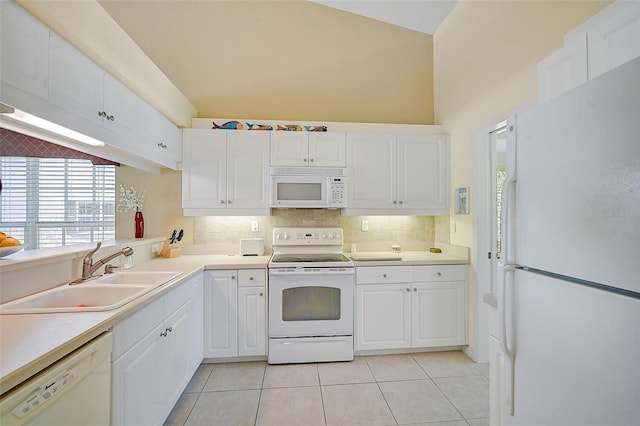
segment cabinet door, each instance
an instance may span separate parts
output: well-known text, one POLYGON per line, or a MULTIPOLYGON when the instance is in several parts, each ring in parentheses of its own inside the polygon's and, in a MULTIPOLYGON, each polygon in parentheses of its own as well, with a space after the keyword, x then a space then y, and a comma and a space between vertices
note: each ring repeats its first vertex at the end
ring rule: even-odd
POLYGON ((266 287, 238 287, 238 356, 255 356, 266 355, 266 287))
POLYGON ((227 208, 269 208, 269 133, 265 131, 228 131, 227 136, 227 208))
POLYGON ((411 344, 411 297, 410 284, 399 284, 356 285, 356 294, 357 298, 356 307, 356 350, 366 350, 400 348, 409 348, 411 344))
POLYGON ((586 34, 577 34, 574 36, 566 39, 563 47, 538 63, 538 95, 539 101, 545 101, 569 90, 587 81, 587 41, 586 34))
POLYGON ((313 167, 338 167, 342 168, 346 167, 346 135, 343 133, 327 132, 309 132, 308 136, 309 142, 309 165, 313 167))
POLYGON ((271 166, 285 166, 306 167, 309 163, 308 138, 308 132, 284 131, 275 131, 271 132, 271 149, 270 147, 271 157, 270 162, 271 166))
POLYGON ((594 17, 592 26, 587 27, 588 47, 588 61, 589 79, 592 79, 622 64, 640 56, 640 2, 634 1, 620 1, 613 4, 594 17))
POLYGON ((204 357, 233 357, 238 355, 237 348, 237 271, 209 271, 205 273, 204 296, 204 357))
POLYGON ((140 98, 113 77, 105 73, 103 79, 104 86, 103 105, 106 116, 103 123, 106 128, 119 134, 122 137, 115 139, 121 147, 129 150, 133 152, 140 152, 141 143, 136 136, 138 136, 139 116, 139 110, 143 103, 140 98))
POLYGON ((190 331, 189 326, 189 314, 192 308, 192 301, 188 301, 166 319, 164 326, 164 331, 161 331, 161 361, 160 369, 157 374, 161 375, 162 382, 159 388, 163 414, 163 419, 167 417, 183 392, 194 373, 189 364, 189 335, 190 331))
POLYGON ((151 159, 165 166, 175 169, 177 168, 177 162, 181 161, 182 157, 182 153, 180 135, 179 129, 159 112, 148 104, 142 103, 139 112, 139 120, 137 133, 140 140, 144 144, 145 150, 151 159))
POLYGON ((161 424, 164 419, 162 402, 158 396, 163 382, 163 375, 167 373, 161 368, 162 344, 160 333, 164 331, 164 323, 152 330, 148 335, 133 346, 112 364, 113 385, 112 400, 112 424, 116 426, 161 424))
POLYGON ((398 192, 397 201, 400 208, 425 210, 432 209, 448 209, 448 141, 446 136, 436 135, 397 135, 398 161, 398 192))
MULTIPOLYGON (((50 41, 50 53, 49 57, 50 67, 50 76, 49 81, 50 89, 49 96, 52 103, 94 124, 103 125, 103 78, 104 74, 103 70, 58 36, 51 32, 50 41)), ((78 126, 69 126, 74 129, 78 126)))
POLYGON ((396 135, 376 134, 349 134, 347 141, 347 168, 348 178, 347 204, 349 208, 375 208, 388 209, 397 207, 396 189, 396 135))
POLYGON ((183 135, 183 179, 182 183, 183 189, 183 208, 225 208, 227 199, 226 194, 226 132, 206 129, 185 129, 183 135))
POLYGON ((467 344, 467 307, 466 282, 431 282, 429 283, 413 283, 412 312, 412 347, 420 347, 458 345, 467 344))
POLYGON ((45 100, 48 100, 49 56, 49 30, 40 22, 15 3, 3 1, 0 4, 1 17, 0 34, 0 76, 3 82, 7 83, 16 88, 45 100))

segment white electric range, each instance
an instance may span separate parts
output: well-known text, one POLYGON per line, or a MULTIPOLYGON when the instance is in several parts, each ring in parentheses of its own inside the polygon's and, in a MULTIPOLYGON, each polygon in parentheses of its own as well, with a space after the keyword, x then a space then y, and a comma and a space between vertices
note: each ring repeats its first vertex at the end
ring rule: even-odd
POLYGON ((339 361, 353 360, 354 300, 354 263, 342 254, 344 245, 343 229, 339 228, 274 228, 273 233, 273 254, 268 266, 269 270, 269 347, 268 362, 272 364, 339 361))

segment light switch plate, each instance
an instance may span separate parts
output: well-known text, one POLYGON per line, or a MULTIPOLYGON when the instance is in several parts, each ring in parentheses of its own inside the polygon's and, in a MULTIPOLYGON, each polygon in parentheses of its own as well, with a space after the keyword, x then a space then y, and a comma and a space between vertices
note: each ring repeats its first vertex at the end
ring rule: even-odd
POLYGON ((259 232, 259 225, 258 221, 251 221, 251 232, 259 232))
POLYGON ((367 232, 369 229, 369 224, 368 220, 362 220, 361 225, 361 229, 363 232, 367 232))

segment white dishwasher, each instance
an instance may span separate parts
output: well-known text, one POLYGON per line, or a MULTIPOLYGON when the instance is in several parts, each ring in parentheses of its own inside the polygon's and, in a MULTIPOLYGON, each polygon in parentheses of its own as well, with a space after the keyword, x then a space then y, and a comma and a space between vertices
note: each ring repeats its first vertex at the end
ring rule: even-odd
POLYGON ((29 379, 0 399, 0 424, 4 426, 25 425, 77 425, 108 426, 110 421, 111 365, 112 339, 111 332, 106 332, 29 379))

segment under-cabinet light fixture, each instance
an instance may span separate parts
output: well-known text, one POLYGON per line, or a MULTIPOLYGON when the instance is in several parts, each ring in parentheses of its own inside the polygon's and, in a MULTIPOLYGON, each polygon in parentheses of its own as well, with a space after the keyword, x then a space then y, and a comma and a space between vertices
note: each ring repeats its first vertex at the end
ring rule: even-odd
MULTIPOLYGON (((4 116, 43 130, 89 145, 98 147, 106 145, 105 143, 96 139, 38 117, 10 106, 2 103, 0 103, 0 114, 4 116)), ((5 126, 11 130, 21 131, 21 129, 15 129, 5 126)), ((1 122, 0 126, 5 127, 1 122)))

